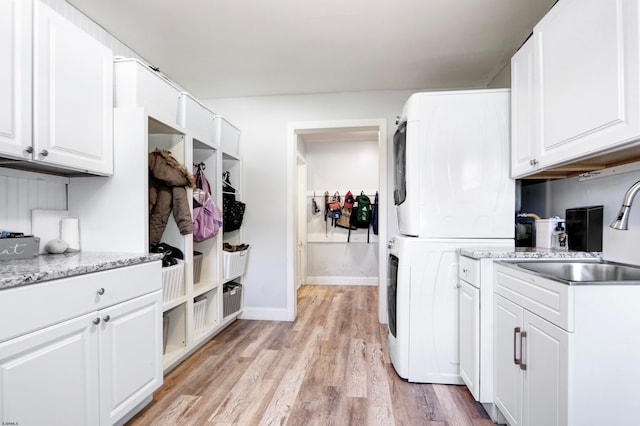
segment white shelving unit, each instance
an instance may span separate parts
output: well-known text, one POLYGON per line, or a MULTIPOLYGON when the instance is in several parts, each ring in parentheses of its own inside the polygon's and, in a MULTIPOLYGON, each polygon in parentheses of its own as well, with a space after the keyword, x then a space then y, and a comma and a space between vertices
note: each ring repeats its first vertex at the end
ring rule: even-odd
MULTIPOLYGON (((136 59, 116 59, 114 67, 114 169, 114 175, 106 181, 88 177, 70 186, 69 199, 71 204, 78 207, 74 212, 82 217, 83 240, 95 242, 96 247, 82 247, 87 250, 146 252, 149 250, 148 178, 147 156, 157 148, 170 151, 175 159, 192 172, 193 163, 203 163, 216 205, 222 209, 222 171, 231 170, 235 185, 241 186, 242 165, 237 153, 240 132, 170 81, 136 59), (96 196, 90 200, 83 200, 88 192, 96 196), (118 223, 118 227, 105 227, 103 223, 118 223), (223 152, 223 146, 236 151, 228 154, 223 152), (127 207, 114 209, 114 205, 127 207)), ((185 254, 182 270, 177 272, 183 283, 175 298, 163 300, 163 315, 169 318, 163 365, 165 374, 243 313, 242 308, 223 318, 223 240, 234 244, 242 239, 241 230, 224 235, 221 228, 215 237, 198 243, 193 241, 192 235, 181 235, 171 215, 161 241, 178 248, 185 254), (196 328, 194 304, 204 297, 204 321, 196 328), (199 282, 194 282, 194 250, 203 253, 199 282)), ((192 190, 188 189, 188 197, 192 209, 192 190)))

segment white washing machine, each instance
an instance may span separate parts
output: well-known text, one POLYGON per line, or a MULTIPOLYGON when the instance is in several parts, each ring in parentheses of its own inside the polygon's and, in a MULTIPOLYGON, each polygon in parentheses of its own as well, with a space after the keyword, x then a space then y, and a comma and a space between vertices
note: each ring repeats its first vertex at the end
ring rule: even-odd
POLYGON ((399 376, 411 382, 453 384, 464 384, 459 374, 458 327, 458 256, 455 250, 459 248, 502 247, 513 247, 513 239, 432 239, 403 236, 394 236, 389 244, 387 291, 388 323, 389 331, 388 338, 392 363, 399 376))

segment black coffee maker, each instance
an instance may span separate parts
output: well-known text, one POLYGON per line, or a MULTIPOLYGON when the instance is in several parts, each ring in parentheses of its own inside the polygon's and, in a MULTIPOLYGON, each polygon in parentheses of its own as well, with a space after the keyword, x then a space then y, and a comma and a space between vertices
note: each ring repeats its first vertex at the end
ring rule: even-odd
POLYGON ((569 250, 592 252, 602 252, 603 222, 603 206, 588 206, 568 209, 565 210, 566 226, 566 231, 568 235, 569 250))

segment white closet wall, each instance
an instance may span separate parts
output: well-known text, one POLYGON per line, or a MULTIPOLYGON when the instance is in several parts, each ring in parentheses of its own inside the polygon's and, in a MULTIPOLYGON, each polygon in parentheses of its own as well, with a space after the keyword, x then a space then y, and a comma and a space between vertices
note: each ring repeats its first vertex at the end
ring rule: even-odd
POLYGON ((378 184, 378 141, 336 141, 311 142, 304 144, 304 156, 307 167, 306 209, 307 227, 307 245, 306 284, 317 284, 378 285, 378 265, 379 261, 377 236, 370 230, 370 243, 367 243, 367 229, 360 229, 351 231, 351 242, 346 243, 348 230, 331 226, 331 219, 324 221, 324 192, 328 191, 331 198, 337 189, 343 202, 347 191, 351 191, 354 197, 365 191, 373 203, 378 184), (311 203, 314 193, 316 201, 321 211, 316 214, 312 213, 311 203))

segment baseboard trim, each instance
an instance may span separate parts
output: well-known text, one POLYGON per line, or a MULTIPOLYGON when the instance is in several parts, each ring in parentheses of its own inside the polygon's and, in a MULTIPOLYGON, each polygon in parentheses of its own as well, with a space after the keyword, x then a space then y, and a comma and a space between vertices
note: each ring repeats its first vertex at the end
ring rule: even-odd
POLYGON ((376 286, 378 285, 379 281, 378 277, 350 277, 338 276, 330 277, 324 276, 320 277, 308 276, 305 284, 310 285, 333 285, 376 286))
POLYGON ((286 308, 261 308, 257 307, 255 308, 244 306, 242 312, 238 319, 257 320, 282 321, 293 321, 286 308))

